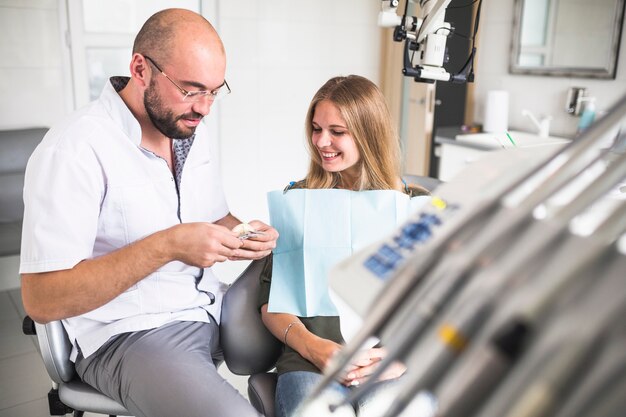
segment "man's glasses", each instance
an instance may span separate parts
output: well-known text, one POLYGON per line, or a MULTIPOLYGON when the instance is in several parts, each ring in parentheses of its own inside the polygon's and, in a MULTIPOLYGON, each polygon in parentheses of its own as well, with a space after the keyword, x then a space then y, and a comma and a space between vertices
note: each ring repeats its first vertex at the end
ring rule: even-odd
POLYGON ((211 91, 207 90, 189 91, 182 88, 169 77, 157 64, 154 60, 146 55, 143 56, 153 64, 155 68, 177 88, 183 95, 183 101, 192 102, 197 102, 201 100, 205 97, 207 97, 211 100, 217 100, 231 93, 231 89, 226 81, 219 87, 211 91))

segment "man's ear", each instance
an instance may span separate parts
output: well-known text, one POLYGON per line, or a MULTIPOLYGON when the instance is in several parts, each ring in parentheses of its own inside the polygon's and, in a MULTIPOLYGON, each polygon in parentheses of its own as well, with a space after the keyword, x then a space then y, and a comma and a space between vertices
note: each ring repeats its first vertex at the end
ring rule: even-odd
POLYGON ((131 60, 129 68, 131 76, 139 86, 146 88, 150 85, 150 78, 152 74, 152 67, 151 69, 149 63, 144 56, 138 53, 134 53, 131 60))

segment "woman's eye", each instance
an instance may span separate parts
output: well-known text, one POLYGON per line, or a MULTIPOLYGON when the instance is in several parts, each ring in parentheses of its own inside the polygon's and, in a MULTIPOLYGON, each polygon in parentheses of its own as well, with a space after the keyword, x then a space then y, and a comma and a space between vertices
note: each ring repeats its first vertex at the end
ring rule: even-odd
POLYGON ((313 127, 312 130, 313 132, 317 133, 321 132, 322 129, 318 127, 313 127))
POLYGON ((332 135, 336 136, 340 136, 346 133, 343 131, 339 131, 331 130, 332 135))

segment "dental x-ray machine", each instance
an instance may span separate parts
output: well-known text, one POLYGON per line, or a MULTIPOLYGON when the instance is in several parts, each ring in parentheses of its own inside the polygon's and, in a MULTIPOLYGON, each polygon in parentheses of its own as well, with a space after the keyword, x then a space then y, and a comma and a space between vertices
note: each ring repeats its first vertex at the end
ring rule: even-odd
MULTIPOLYGON (((397 42, 405 42, 404 47, 403 67, 402 71, 405 76, 412 77, 417 82, 433 83, 437 81, 448 81, 454 83, 472 82, 474 77, 473 68, 473 61, 475 54, 474 39, 477 31, 482 0, 478 0, 478 4, 474 26, 471 51, 463 67, 458 73, 452 74, 443 67, 449 60, 446 46, 447 38, 454 33, 454 28, 445 19, 445 12, 452 0, 419 0, 420 10, 420 17, 408 16, 408 3, 413 0, 407 0, 403 15, 399 17, 396 12, 400 0, 382 0, 382 9, 379 14, 378 25, 384 27, 394 27, 393 39, 397 42)), ((469 7, 477 1, 468 4, 460 7, 469 7)))

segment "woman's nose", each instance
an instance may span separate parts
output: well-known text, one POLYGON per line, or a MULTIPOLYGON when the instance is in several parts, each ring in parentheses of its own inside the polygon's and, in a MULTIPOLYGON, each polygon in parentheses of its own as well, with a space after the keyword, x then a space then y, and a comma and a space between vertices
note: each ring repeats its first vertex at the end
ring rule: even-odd
POLYGON ((327 132, 323 131, 319 133, 317 143, 317 147, 321 148, 332 145, 331 144, 331 140, 330 136, 327 132))

